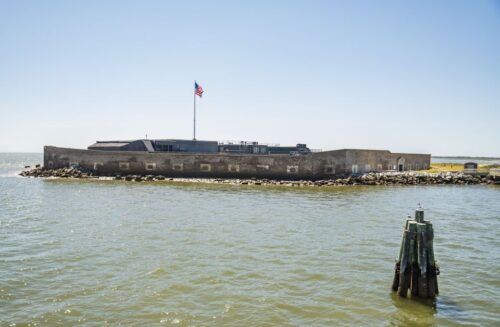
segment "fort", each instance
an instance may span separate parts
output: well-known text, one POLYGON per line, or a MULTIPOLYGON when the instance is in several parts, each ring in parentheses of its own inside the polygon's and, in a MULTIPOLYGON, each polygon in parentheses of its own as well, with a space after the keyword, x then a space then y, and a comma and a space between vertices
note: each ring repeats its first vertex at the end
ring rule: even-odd
POLYGON ((157 140, 141 139, 126 141, 99 141, 84 149, 63 148, 51 146, 44 146, 44 168, 55 169, 77 166, 94 171, 101 175, 133 174, 152 175, 160 175, 174 177, 268 178, 275 179, 303 179, 316 180, 341 176, 356 175, 371 172, 421 170, 430 168, 431 154, 393 153, 387 150, 344 149, 325 151, 315 151, 308 148, 306 144, 298 144, 294 146, 284 146, 265 144, 254 142, 224 142, 193 140, 163 139, 157 140))

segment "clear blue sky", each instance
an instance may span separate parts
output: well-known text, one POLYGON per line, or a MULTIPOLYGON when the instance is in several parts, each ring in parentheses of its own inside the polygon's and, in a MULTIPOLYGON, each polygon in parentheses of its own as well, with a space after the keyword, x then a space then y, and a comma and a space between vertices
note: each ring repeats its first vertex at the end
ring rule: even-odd
POLYGON ((150 138, 192 138, 193 79, 205 88, 205 96, 198 103, 198 138, 220 140, 252 140, 285 144, 307 143, 310 147, 323 149, 352 148, 386 149, 402 152, 423 152, 438 155, 467 155, 500 156, 500 3, 495 1, 246 1, 15 1, 0 0, 0 151, 42 151, 43 145, 85 147, 96 140, 142 138, 147 133, 150 138))

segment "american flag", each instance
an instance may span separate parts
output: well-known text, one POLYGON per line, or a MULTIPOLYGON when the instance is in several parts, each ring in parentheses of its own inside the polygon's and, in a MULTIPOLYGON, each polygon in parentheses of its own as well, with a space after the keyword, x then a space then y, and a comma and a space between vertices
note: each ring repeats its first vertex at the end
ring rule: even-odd
POLYGON ((195 82, 195 94, 199 96, 201 99, 203 92, 204 92, 202 87, 195 82))

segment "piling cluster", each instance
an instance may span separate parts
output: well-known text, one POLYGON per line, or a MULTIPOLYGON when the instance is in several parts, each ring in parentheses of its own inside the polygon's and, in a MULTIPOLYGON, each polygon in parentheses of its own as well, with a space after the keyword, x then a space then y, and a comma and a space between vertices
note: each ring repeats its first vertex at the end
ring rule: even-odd
POLYGON ((415 219, 410 218, 406 220, 399 257, 396 263, 392 290, 402 297, 406 297, 410 291, 411 297, 416 296, 422 298, 434 298, 439 292, 437 278, 439 274, 439 269, 435 261, 433 247, 433 243, 434 235, 432 223, 424 220, 424 210, 420 208, 416 210, 415 219))
POLYGON ((99 178, 106 177, 110 179, 139 182, 148 181, 169 181, 199 183, 220 184, 268 186, 276 185, 294 187, 304 187, 311 186, 315 187, 336 186, 361 185, 422 185, 445 184, 469 185, 480 184, 492 184, 496 182, 491 178, 452 172, 442 173, 410 172, 392 172, 368 173, 357 176, 350 176, 343 178, 316 180, 280 180, 251 178, 245 179, 239 178, 235 179, 231 178, 183 178, 158 175, 121 174, 105 175, 79 166, 75 167, 54 169, 47 169, 38 166, 32 169, 29 167, 24 171, 20 173, 21 176, 30 177, 86 178, 99 178))

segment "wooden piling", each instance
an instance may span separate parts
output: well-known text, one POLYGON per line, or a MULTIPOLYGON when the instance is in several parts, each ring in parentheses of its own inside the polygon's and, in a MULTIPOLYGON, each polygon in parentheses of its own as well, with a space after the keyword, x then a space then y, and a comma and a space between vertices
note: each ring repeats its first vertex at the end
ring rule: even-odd
POLYGON ((438 293, 437 275, 439 274, 439 269, 436 265, 434 256, 433 247, 434 231, 431 223, 424 220, 424 210, 420 208, 415 211, 415 219, 407 219, 403 233, 402 242, 399 257, 396 263, 394 277, 392 285, 393 291, 397 291, 398 295, 405 298, 410 290, 412 296, 416 296, 425 298, 429 297, 434 298, 438 293))
MULTIPOLYGON (((401 257, 402 259, 403 246, 401 246, 400 249, 399 255, 395 265, 395 272, 392 285, 392 289, 395 293, 397 291, 399 287, 400 275, 401 257)), ((409 216, 406 220, 405 226, 403 230, 402 239, 402 244, 403 244, 408 226, 409 221, 412 221, 411 216, 409 216)))
POLYGON ((426 223, 427 235, 427 240, 428 262, 429 267, 428 278, 428 297, 433 298, 439 293, 438 289, 437 278, 437 274, 440 272, 436 266, 433 249, 433 243, 434 235, 432 223, 428 222, 426 223))
POLYGON ((402 248, 403 246, 402 254, 402 258, 400 268, 399 280, 398 295, 402 297, 406 297, 408 292, 409 284, 410 271, 408 265, 409 254, 410 246, 410 240, 409 231, 405 230, 403 241, 402 248))
POLYGON ((417 231, 415 221, 411 220, 411 221, 407 223, 409 234, 410 242, 409 261, 408 266, 409 264, 410 276, 410 286, 411 294, 414 295, 414 284, 415 286, 417 281, 416 278, 417 274, 415 274, 415 269, 418 268, 417 265, 418 260, 417 256, 416 247, 415 236, 417 231))
POLYGON ((426 226, 422 223, 418 223, 417 226, 418 230, 417 231, 418 265, 420 272, 418 279, 418 295, 421 297, 427 297, 428 284, 427 277, 427 252, 426 245, 427 247, 426 236, 426 226))

